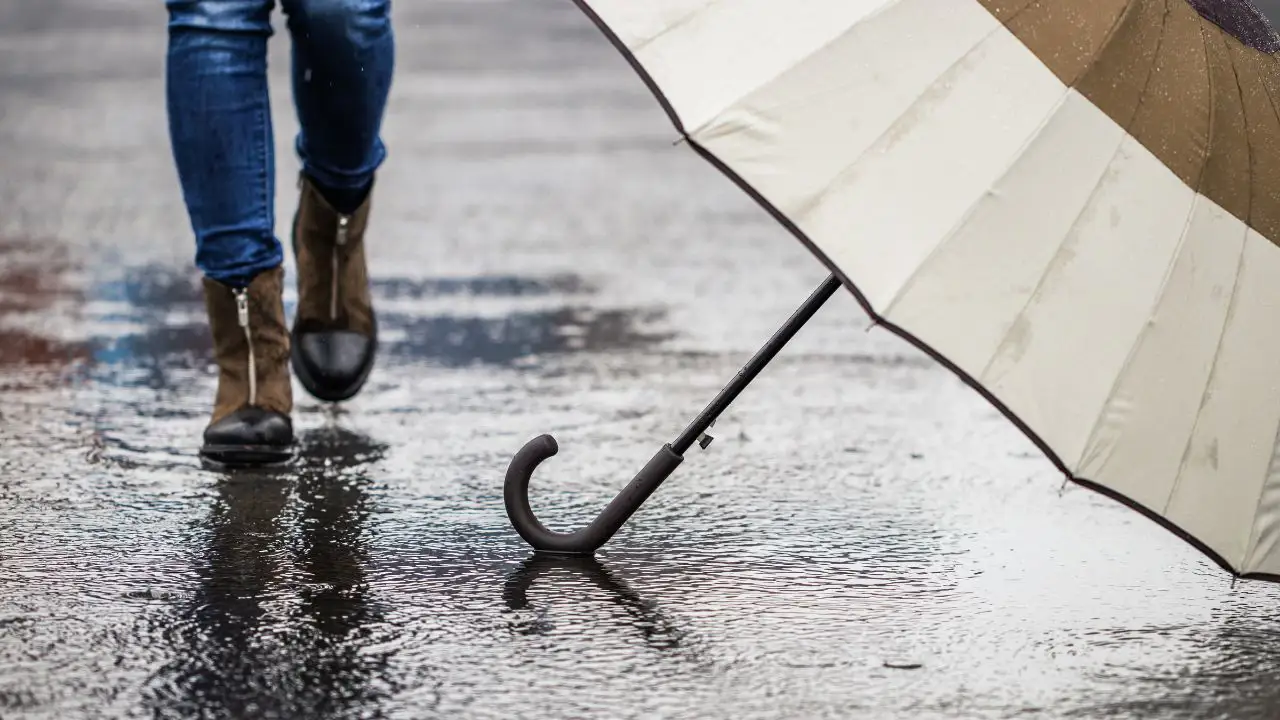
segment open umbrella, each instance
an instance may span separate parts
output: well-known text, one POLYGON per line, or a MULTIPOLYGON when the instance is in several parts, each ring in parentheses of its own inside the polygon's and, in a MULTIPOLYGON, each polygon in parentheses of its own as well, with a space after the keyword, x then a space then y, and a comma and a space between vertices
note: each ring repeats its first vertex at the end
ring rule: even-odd
POLYGON ((754 197, 831 269, 833 275, 678 441, 666 446, 591 526, 569 536, 550 532, 531 514, 526 493, 533 467, 556 452, 555 440, 541 435, 521 449, 507 472, 505 499, 513 525, 538 550, 589 553, 602 545, 672 470, 714 419, 840 284, 852 291, 872 318, 953 370, 1018 425, 1070 479, 1140 510, 1239 575, 1280 578, 1280 117, 1280 37, 1246 0, 582 0, 577 3, 605 32, 650 87, 690 146, 754 197))

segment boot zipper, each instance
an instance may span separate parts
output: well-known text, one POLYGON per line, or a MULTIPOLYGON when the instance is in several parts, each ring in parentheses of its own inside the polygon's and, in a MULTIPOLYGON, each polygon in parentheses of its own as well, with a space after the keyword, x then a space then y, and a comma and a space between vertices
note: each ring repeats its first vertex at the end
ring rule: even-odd
POLYGON ((331 320, 336 321, 338 312, 339 274, 339 249, 346 245, 348 238, 350 215, 339 215, 336 236, 336 240, 332 255, 331 313, 331 320))
POLYGON ((256 364, 250 328, 247 295, 247 289, 239 289, 234 291, 236 299, 238 319, 239 326, 243 329, 248 347, 249 405, 256 405, 256 364))

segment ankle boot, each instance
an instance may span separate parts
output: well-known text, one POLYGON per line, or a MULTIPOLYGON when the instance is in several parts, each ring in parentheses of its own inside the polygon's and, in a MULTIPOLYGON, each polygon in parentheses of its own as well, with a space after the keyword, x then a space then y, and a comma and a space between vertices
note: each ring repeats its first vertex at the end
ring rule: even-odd
POLYGON ((371 302, 364 244, 371 203, 369 196, 352 215, 340 214, 329 204, 310 180, 299 175, 300 198, 293 229, 293 246, 298 268, 298 301, 292 335, 292 367, 302 386, 317 399, 333 402, 349 399, 362 388, 373 367, 377 343, 376 319, 371 302))
POLYGON ((291 457, 294 438, 290 415, 292 408, 292 389, 287 363, 290 345, 282 301, 283 269, 278 267, 256 276, 246 288, 238 289, 204 278, 204 291, 219 373, 215 405, 210 423, 204 432, 202 456, 219 463, 234 465, 258 465, 286 461, 291 457))

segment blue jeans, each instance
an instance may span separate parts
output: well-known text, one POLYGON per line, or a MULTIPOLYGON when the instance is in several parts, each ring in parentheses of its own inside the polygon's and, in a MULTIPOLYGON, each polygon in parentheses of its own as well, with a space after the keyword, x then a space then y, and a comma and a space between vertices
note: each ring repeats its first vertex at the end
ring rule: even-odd
MULTIPOLYGON (((283 261, 282 247, 274 232, 274 148, 267 74, 267 42, 272 33, 270 18, 276 0, 165 0, 169 15, 166 90, 171 146, 196 243, 195 265, 209 278, 238 287, 283 261)), ((294 104, 301 129, 294 143, 305 174, 325 193, 366 193, 387 153, 379 133, 393 73, 394 49, 389 0, 280 0, 292 42, 292 87, 294 104)))

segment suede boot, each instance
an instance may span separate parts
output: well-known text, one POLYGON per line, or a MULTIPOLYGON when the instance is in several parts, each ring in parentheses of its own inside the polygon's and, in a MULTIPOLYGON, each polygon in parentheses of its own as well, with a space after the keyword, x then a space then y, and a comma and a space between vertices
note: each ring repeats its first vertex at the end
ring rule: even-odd
POLYGON ((371 303, 364 239, 370 213, 371 195, 350 216, 337 212, 308 178, 299 175, 300 200, 294 223, 292 242, 298 269, 298 301, 292 333, 292 367, 302 386, 317 399, 333 402, 349 399, 361 389, 373 368, 377 344, 376 318, 371 303))
POLYGON ((261 465, 287 461, 292 455, 294 437, 290 414, 292 410, 292 388, 287 362, 291 348, 282 301, 283 269, 278 267, 256 276, 245 289, 236 289, 205 277, 203 285, 219 376, 215 404, 210 423, 204 432, 202 456, 215 462, 231 465, 261 465))

